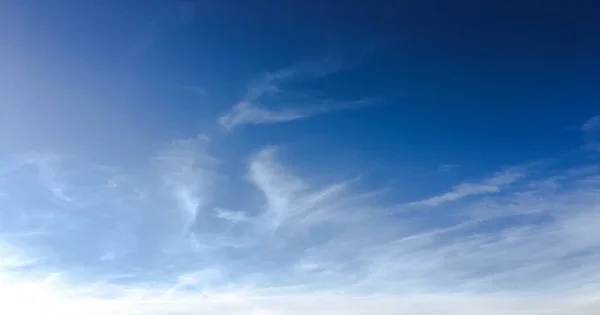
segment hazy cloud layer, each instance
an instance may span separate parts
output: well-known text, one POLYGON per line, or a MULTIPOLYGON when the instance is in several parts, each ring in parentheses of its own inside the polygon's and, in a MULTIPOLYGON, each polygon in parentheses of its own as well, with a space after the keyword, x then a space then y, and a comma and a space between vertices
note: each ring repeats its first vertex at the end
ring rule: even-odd
POLYGON ((461 182, 442 195, 403 205, 387 202, 383 194, 359 189, 356 180, 327 183, 315 181, 311 174, 294 174, 281 159, 278 147, 268 146, 249 156, 244 171, 228 181, 221 180, 219 159, 210 154, 211 140, 204 136, 176 141, 151 158, 142 176, 55 153, 15 158, 2 173, 0 265, 0 292, 10 297, 7 307, 19 314, 32 314, 50 307, 66 315, 84 310, 92 314, 194 314, 201 312, 276 314, 314 313, 331 314, 414 314, 437 314, 443 310, 450 314, 539 314, 544 312, 594 314, 600 273, 600 235, 595 227, 600 224, 600 174, 594 165, 575 165, 557 170, 548 165, 502 170, 481 181, 461 182), (241 209, 226 209, 214 188, 229 190, 229 196, 246 196, 241 209), (235 182, 251 184, 254 197, 237 192, 235 182), (428 206, 426 213, 417 206, 428 206), (39 303, 28 303, 34 297, 39 303))

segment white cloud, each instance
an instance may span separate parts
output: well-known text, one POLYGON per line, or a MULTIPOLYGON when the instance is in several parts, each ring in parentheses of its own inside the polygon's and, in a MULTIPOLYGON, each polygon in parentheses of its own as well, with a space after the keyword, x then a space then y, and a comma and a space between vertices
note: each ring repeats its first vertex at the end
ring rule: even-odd
POLYGON ((33 178, 41 188, 48 192, 53 201, 62 206, 84 209, 97 204, 123 201, 125 197, 121 193, 133 194, 134 188, 128 178, 118 170, 104 165, 85 162, 75 156, 63 155, 52 153, 38 153, 21 156, 14 161, 12 169, 8 172, 7 176, 13 176, 21 179, 28 178, 33 178), (115 191, 122 195, 116 196, 115 191))
POLYGON ((306 118, 315 114, 310 112, 303 112, 295 110, 284 110, 276 112, 265 109, 257 106, 252 103, 246 101, 242 101, 233 107, 232 111, 220 117, 219 122, 228 129, 233 129, 235 126, 245 124, 260 124, 284 122, 306 118))
POLYGON ((169 192, 171 196, 177 203, 177 208, 183 216, 183 229, 189 232, 198 216, 198 212, 204 209, 207 204, 211 201, 211 192, 214 186, 217 177, 214 170, 219 161, 208 153, 209 139, 205 135, 200 135, 194 139, 190 139, 175 141, 166 149, 159 153, 156 159, 159 163, 159 168, 162 182, 169 192))
MULTIPOLYGON (((404 275, 404 282, 408 284, 406 291, 442 289, 447 286, 472 292, 506 292, 521 290, 538 294, 582 291, 595 293, 599 289, 597 276, 592 276, 600 266, 600 256, 597 251, 600 245, 600 234, 590 228, 597 221, 600 210, 597 203, 598 181, 591 183, 588 176, 571 177, 555 186, 548 186, 542 181, 532 182, 529 188, 486 199, 485 203, 475 202, 453 209, 465 218, 454 225, 433 234, 426 233, 405 239, 400 242, 394 241, 375 250, 371 248, 366 254, 375 268, 369 277, 374 278, 362 285, 382 287, 382 281, 396 279, 395 272, 404 275), (436 275, 430 282, 427 275, 436 275), (584 181, 585 185, 572 185, 584 181), (472 207, 480 211, 469 212, 472 207), (573 266, 587 266, 582 268, 573 266)), ((444 217, 443 222, 452 222, 453 214, 449 213, 444 217)))
POLYGON ((309 63, 299 64, 289 68, 285 68, 273 73, 269 73, 260 80, 249 85, 245 97, 228 112, 221 116, 218 121, 225 128, 231 130, 237 126, 248 124, 272 124, 309 118, 320 114, 371 105, 379 101, 374 98, 369 98, 346 101, 326 99, 314 97, 299 99, 300 92, 285 87, 285 83, 292 81, 311 79, 322 77, 340 70, 339 64, 330 61, 325 63, 313 64, 309 63), (270 103, 277 103, 277 106, 264 106, 263 101, 270 103))
POLYGON ((4 240, 0 237, 0 277, 2 272, 8 270, 26 267, 34 264, 37 260, 37 259, 29 257, 19 247, 9 243, 4 240))
POLYGON ((71 203, 75 200, 68 194, 66 184, 63 178, 59 178, 57 169, 63 160, 63 158, 55 154, 36 154, 24 157, 20 162, 19 160, 20 167, 27 166, 33 166, 35 167, 40 181, 52 194, 59 202, 71 203))
POLYGON ((305 184, 300 180, 287 173, 282 167, 275 162, 276 147, 269 147, 258 152, 254 157, 250 163, 250 179, 263 193, 267 201, 267 208, 264 215, 276 226, 294 213, 291 213, 298 210, 291 204, 295 202, 295 196, 300 192, 306 189, 305 184))
POLYGON ((277 160, 277 148, 272 146, 263 149, 254 155, 250 162, 249 169, 249 179, 263 194, 266 200, 266 204, 263 210, 263 217, 273 229, 284 223, 300 224, 338 219, 333 213, 341 208, 346 211, 345 216, 349 219, 356 215, 353 211, 355 207, 361 207, 364 200, 370 196, 369 194, 355 192, 354 196, 346 196, 349 182, 341 182, 319 187, 315 187, 304 180, 290 173, 277 160))
POLYGON ((205 88, 198 86, 184 86, 180 88, 186 91, 189 91, 197 95, 202 96, 207 96, 208 94, 205 88))
MULTIPOLYGON (((195 314, 199 313, 240 314, 441 314, 594 314, 600 306, 597 299, 600 288, 600 235, 595 228, 600 223, 598 167, 581 165, 570 169, 536 169, 536 173, 520 168, 505 170, 479 182, 457 184, 453 190, 427 203, 433 210, 442 203, 447 211, 412 211, 411 206, 388 203, 384 194, 358 190, 356 181, 318 182, 311 175, 293 172, 274 147, 263 148, 250 157, 246 174, 232 174, 241 185, 219 180, 219 160, 210 155, 206 137, 176 142, 154 158, 149 173, 158 172, 160 181, 133 179, 131 174, 103 177, 82 166, 74 173, 69 168, 83 163, 70 162, 53 170, 72 198, 88 205, 97 187, 68 174, 95 174, 106 183, 104 197, 123 200, 132 193, 127 181, 147 183, 136 188, 144 191, 147 198, 130 198, 125 202, 104 202, 88 208, 71 208, 60 202, 57 209, 43 206, 56 205, 53 199, 34 198, 31 204, 19 194, 47 184, 35 174, 3 172, 6 198, 0 201, 0 218, 17 219, 7 214, 8 205, 19 209, 42 208, 31 216, 68 209, 57 225, 43 225, 48 234, 0 234, 0 295, 8 298, 0 307, 0 313, 37 314, 49 309, 61 314, 195 314), (163 253, 172 235, 178 236, 192 219, 200 219, 192 238, 198 245, 163 253), (240 194, 244 176, 256 189, 257 195, 240 194), (238 198, 240 207, 233 211, 222 205, 229 198, 238 198), (225 197, 212 192, 218 182, 227 193, 225 197), (97 259, 114 253, 119 259, 97 259), (463 198, 459 204, 449 202, 463 198)), ((0 226, 5 232, 12 221, 2 220, 0 226)))
POLYGON ((231 111, 219 118, 220 124, 230 130, 237 126, 247 124, 267 124, 284 122, 304 119, 325 113, 350 109, 370 105, 375 103, 376 99, 361 99, 363 100, 344 102, 337 102, 327 101, 318 106, 314 104, 307 104, 302 107, 298 106, 291 108, 287 108, 276 110, 270 110, 253 103, 247 101, 243 101, 235 105, 231 111))
POLYGON ((500 191, 502 188, 519 180, 525 176, 525 174, 521 172, 513 170, 502 172, 496 174, 492 177, 481 182, 475 183, 462 183, 456 186, 450 191, 443 194, 418 201, 412 202, 409 205, 422 206, 437 206, 444 203, 461 199, 469 196, 501 192, 500 191))
POLYGON ((98 258, 102 261, 112 261, 116 259, 117 258, 117 254, 115 252, 111 251, 107 251, 105 252, 98 258))
POLYGON ((246 213, 242 211, 233 211, 220 208, 216 208, 215 210, 214 208, 217 217, 226 220, 236 223, 237 222, 242 222, 250 220, 250 219, 246 213))
POLYGON ((165 296, 154 290, 141 290, 122 288, 114 288, 109 291, 114 298, 100 298, 87 295, 76 295, 58 291, 54 288, 32 283, 28 285, 0 287, 0 291, 6 299, 4 305, 12 314, 23 315, 44 314, 49 310, 60 314, 73 315, 82 313, 91 314, 139 315, 144 314, 160 315, 175 314, 223 314, 228 315, 251 314, 293 315, 298 314, 356 315, 371 314, 385 315, 422 314, 474 315, 483 313, 496 315, 519 314, 523 315, 538 314, 570 314, 595 315, 599 305, 597 298, 593 296, 558 296, 554 298, 548 298, 521 296, 512 297, 493 295, 474 296, 469 294, 409 294, 400 296, 378 295, 363 297, 344 294, 320 293, 289 294, 284 292, 277 294, 262 294, 258 292, 234 291, 227 293, 199 293, 181 292, 165 296))

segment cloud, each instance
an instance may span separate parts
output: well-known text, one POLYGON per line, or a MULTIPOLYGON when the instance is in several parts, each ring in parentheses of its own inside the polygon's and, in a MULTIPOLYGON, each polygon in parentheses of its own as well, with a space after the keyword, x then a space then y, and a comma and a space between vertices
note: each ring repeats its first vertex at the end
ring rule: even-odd
POLYGON ((589 119, 582 125, 581 129, 582 131, 587 133, 592 132, 596 132, 600 130, 600 114, 589 119))
POLYGON ((98 258, 102 261, 112 261, 118 258, 116 253, 111 251, 108 251, 104 253, 98 258))
POLYGON ((215 210, 214 208, 217 217, 226 220, 230 221, 234 223, 247 221, 250 219, 249 218, 245 212, 241 211, 233 211, 220 208, 216 208, 215 210))
POLYGON ((593 150, 600 151, 600 115, 592 117, 585 122, 581 127, 581 132, 582 130, 583 136, 584 146, 588 148, 593 150))
POLYGON ((267 201, 267 207, 265 210, 265 215, 270 222, 276 226, 300 210, 292 205, 295 201, 295 198, 298 193, 306 189, 305 184, 299 179, 287 173, 275 160, 276 147, 269 147, 262 150, 255 155, 250 164, 250 178, 252 182, 264 195, 267 201))
POLYGON ((476 195, 494 193, 500 192, 502 188, 519 180, 525 176, 525 174, 521 172, 513 170, 496 173, 494 176, 479 183, 462 183, 456 186, 450 191, 443 194, 418 201, 412 202, 409 205, 422 206, 437 206, 444 203, 461 199, 469 196, 476 195))
POLYGON ((438 167, 438 171, 443 172, 449 172, 459 167, 457 164, 440 164, 438 167))
POLYGON ((5 240, 0 238, 0 257, 3 257, 0 261, 0 276, 3 271, 15 269, 22 268, 35 264, 37 260, 36 258, 27 257, 26 253, 19 247, 10 243, 5 240))
POLYGON ((342 69, 340 64, 330 60, 323 63, 298 63, 292 67, 281 69, 275 72, 266 74, 262 79, 249 85, 245 97, 240 101, 228 112, 222 115, 218 121, 226 129, 231 130, 238 126, 248 124, 272 124, 304 119, 329 112, 345 110, 376 104, 379 100, 375 98, 368 98, 344 101, 340 100, 324 99, 314 96, 308 97, 299 91, 285 86, 291 82, 314 79, 326 76, 342 69), (266 106, 265 103, 270 104, 275 106, 266 106))
POLYGON ((367 298, 349 295, 320 293, 290 294, 283 293, 265 295, 243 291, 226 293, 207 293, 203 294, 184 292, 166 296, 157 294, 155 290, 130 290, 119 288, 109 291, 116 297, 111 299, 102 299, 83 295, 79 297, 53 292, 55 288, 32 284, 27 287, 17 287, 1 288, 7 299, 6 307, 11 309, 13 314, 39 314, 51 309, 59 314, 74 315, 84 311, 88 314, 136 315, 141 314, 209 314, 216 313, 228 315, 249 314, 271 314, 275 315, 292 314, 343 314, 358 315, 367 314, 396 315, 420 313, 425 314, 479 314, 483 313, 496 315, 513 314, 570 314, 595 315, 599 302, 592 296, 562 296, 551 299, 545 299, 538 297, 509 297, 493 295, 475 297, 468 294, 458 294, 450 295, 432 294, 428 295, 412 294, 400 296, 377 295, 367 298), (26 289, 29 299, 35 299, 36 303, 27 302, 23 297, 26 289))
POLYGON ((309 118, 321 114, 335 111, 339 111, 366 106, 376 103, 376 99, 363 99, 363 100, 344 102, 323 102, 320 106, 309 105, 308 108, 286 108, 278 110, 270 110, 252 103, 245 101, 236 104, 230 112, 220 117, 219 122, 221 125, 230 130, 237 126, 247 124, 266 124, 279 123, 309 118))
POLYGON ((175 141, 169 147, 162 151, 155 157, 160 175, 160 180, 169 193, 169 197, 173 199, 177 205, 177 209, 182 216, 184 229, 192 229, 196 219, 198 218, 198 212, 204 210, 211 200, 211 192, 217 179, 215 169, 219 162, 216 158, 212 157, 208 152, 209 138, 203 135, 200 135, 195 138, 175 141))
POLYGON ((208 94, 204 88, 203 87, 195 86, 184 86, 180 88, 183 90, 188 91, 200 96, 207 96, 208 94))
POLYGON ((239 173, 229 169, 227 182, 220 176, 222 160, 210 151, 212 140, 201 136, 174 142, 154 155, 141 174, 106 168, 74 158, 28 160, 2 172, 4 197, 0 202, 0 295, 7 298, 0 310, 14 314, 37 314, 49 309, 62 314, 239 314, 438 314, 442 312, 449 314, 594 314, 600 306, 597 297, 600 279, 600 247, 598 193, 600 189, 600 174, 594 165, 542 165, 534 172, 524 166, 503 170, 479 182, 458 183, 450 192, 425 200, 431 211, 411 211, 413 206, 395 203, 378 189, 363 189, 360 180, 325 181, 308 170, 295 170, 276 146, 267 146, 250 155, 239 173), (61 183, 64 193, 76 206, 48 194, 47 186, 61 183), (49 161, 51 171, 40 177, 40 161, 49 161), (239 207, 229 207, 232 198, 239 207), (182 237, 183 232, 191 232, 192 237, 182 237), (44 233, 32 233, 39 227, 44 233))
POLYGON ((344 208, 346 219, 352 218, 354 207, 361 207, 364 200, 369 198, 371 194, 355 192, 351 197, 347 195, 350 183, 349 181, 335 183, 321 187, 315 187, 304 180, 288 172, 285 167, 281 165, 277 159, 277 147, 269 146, 256 153, 252 158, 249 165, 249 179, 254 185, 265 197, 266 203, 262 209, 262 215, 270 227, 275 228, 285 223, 300 224, 311 222, 323 223, 337 218, 335 212, 344 208))
POLYGON ((235 126, 243 124, 257 124, 274 123, 290 121, 306 118, 315 114, 310 112, 302 112, 294 110, 284 110, 277 112, 270 111, 266 109, 258 107, 249 102, 243 101, 234 106, 232 111, 226 114, 219 119, 220 124, 229 129, 233 129, 235 126))

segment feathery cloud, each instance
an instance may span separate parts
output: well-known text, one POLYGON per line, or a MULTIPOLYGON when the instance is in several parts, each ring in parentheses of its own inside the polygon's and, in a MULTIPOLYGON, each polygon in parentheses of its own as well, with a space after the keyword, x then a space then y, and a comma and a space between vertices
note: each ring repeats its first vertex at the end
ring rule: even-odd
POLYGON ((595 228, 600 222, 598 199, 600 184, 598 168, 582 165, 567 169, 549 169, 532 173, 510 168, 480 182, 456 185, 453 194, 425 203, 431 207, 443 204, 451 211, 389 211, 410 206, 388 203, 384 195, 358 189, 352 181, 318 183, 309 175, 292 172, 274 146, 263 148, 250 157, 246 174, 236 174, 241 183, 245 177, 260 195, 244 198, 233 185, 222 184, 245 205, 236 211, 226 209, 218 195, 210 193, 218 178, 217 158, 210 156, 206 137, 175 142, 153 158, 148 174, 158 173, 159 181, 132 179, 132 173, 98 178, 100 183, 113 179, 102 194, 112 202, 100 202, 90 193, 100 186, 81 180, 83 174, 101 175, 91 163, 69 162, 53 169, 53 178, 62 183, 72 200, 93 200, 76 209, 43 194, 47 181, 32 168, 16 168, 3 173, 5 198, 0 200, 0 257, 0 292, 10 302, 0 307, 15 314, 34 314, 50 308, 62 314, 178 314, 213 313, 232 314, 290 314, 311 312, 317 314, 436 314, 442 311, 452 314, 539 314, 544 312, 594 314, 598 307, 597 293, 600 288, 600 236, 595 228), (40 223, 46 234, 14 233, 23 212, 40 223), (172 242, 198 218, 200 223, 192 229, 197 248, 172 242), (135 182, 146 198, 128 198, 137 194, 126 181, 135 182), (56 215, 60 220, 37 220, 56 215), (179 191, 189 192, 184 199, 179 191), (448 202, 463 198, 459 204, 448 202), (163 250, 172 245, 175 251, 163 250))
POLYGON ((214 169, 218 163, 217 159, 208 154, 209 137, 200 135, 195 138, 176 141, 171 144, 168 148, 159 153, 156 157, 158 164, 162 183, 167 187, 171 194, 171 198, 177 202, 177 208, 183 216, 184 224, 187 229, 191 229, 200 211, 209 203, 211 196, 210 192, 214 185, 216 180, 216 174, 214 169))
POLYGON ((282 69, 275 72, 266 74, 262 79, 249 85, 245 97, 228 112, 221 116, 218 121, 226 129, 231 130, 238 126, 248 124, 269 124, 285 122, 309 118, 321 114, 336 111, 346 110, 375 104, 379 99, 371 98, 345 101, 312 97, 305 99, 299 98, 299 92, 285 87, 286 83, 323 77, 340 70, 341 66, 337 63, 331 61, 324 63, 299 63, 292 67, 282 69), (263 103, 277 103, 277 106, 267 106, 263 103))
POLYGON ((593 150, 600 151, 600 114, 589 119, 582 125, 581 130, 583 132, 583 136, 584 146, 588 148, 593 150))
POLYGON ((525 174, 521 172, 513 170, 497 173, 493 177, 478 183, 462 183, 456 186, 449 192, 422 200, 409 203, 410 205, 421 206, 437 206, 444 203, 461 199, 462 198, 474 195, 486 194, 499 192, 502 188, 519 180, 525 176, 525 174))
POLYGON ((302 224, 310 222, 323 223, 330 223, 338 219, 350 219, 355 215, 354 210, 361 207, 371 194, 367 193, 353 192, 353 196, 349 196, 349 181, 335 183, 321 187, 315 187, 304 180, 290 173, 277 159, 277 147, 270 146, 261 150, 252 157, 249 166, 249 176, 250 180, 266 199, 266 203, 263 208, 263 217, 270 227, 276 228, 284 223, 295 224, 302 224), (342 216, 335 212, 343 209, 346 213, 342 216))

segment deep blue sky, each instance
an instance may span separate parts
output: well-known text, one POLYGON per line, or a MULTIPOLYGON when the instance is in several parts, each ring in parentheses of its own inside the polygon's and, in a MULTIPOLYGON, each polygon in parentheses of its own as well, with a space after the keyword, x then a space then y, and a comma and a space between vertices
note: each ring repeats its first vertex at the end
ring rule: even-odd
POLYGON ((18 314, 33 314, 49 306, 70 312, 180 314, 200 310, 234 315, 240 312, 226 307, 234 299, 242 313, 289 314, 323 312, 327 314, 395 314, 396 309, 437 315, 436 305, 457 314, 478 314, 492 310, 536 314, 549 309, 560 314, 585 313, 600 290, 599 214, 600 90, 600 3, 596 1, 214 1, 40 1, 0 0, 0 295, 10 293, 18 314))

